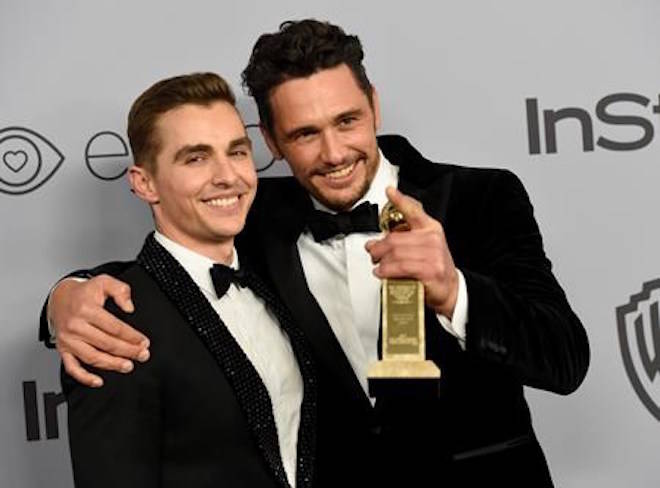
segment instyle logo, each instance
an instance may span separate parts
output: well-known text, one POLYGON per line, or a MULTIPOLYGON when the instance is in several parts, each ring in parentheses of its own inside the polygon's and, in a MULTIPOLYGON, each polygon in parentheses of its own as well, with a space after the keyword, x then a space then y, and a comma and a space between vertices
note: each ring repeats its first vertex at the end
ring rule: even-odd
MULTIPOLYGON (((23 392, 26 435, 27 441, 37 441, 41 440, 41 431, 40 427, 38 398, 36 381, 23 381, 23 392)), ((57 413, 58 407, 66 401, 63 393, 47 392, 43 392, 43 409, 45 432, 45 439, 55 439, 59 438, 59 427, 57 413)))
POLYGON ((660 278, 643 284, 641 292, 630 296, 630 303, 617 307, 616 311, 619 339, 623 362, 630 381, 639 398, 652 415, 660 421, 660 315, 659 311, 660 297, 660 278))
POLYGON ((35 190, 48 181, 58 169, 64 160, 62 153, 49 141, 45 137, 30 129, 22 127, 8 127, 0 130, 0 192, 15 195, 25 194, 35 190))
POLYGON ((538 98, 526 98, 526 112, 529 155, 542 154, 542 134, 545 144, 545 154, 558 153, 557 128, 559 121, 564 125, 562 145, 580 144, 584 152, 594 151, 595 146, 612 151, 630 151, 643 148, 650 144, 654 137, 654 122, 659 121, 656 114, 660 114, 660 95, 658 95, 658 103, 651 105, 651 99, 639 94, 631 93, 617 93, 605 96, 598 101, 594 109, 596 118, 601 122, 609 126, 623 126, 632 127, 639 135, 635 138, 620 140, 612 139, 602 134, 595 139, 593 118, 587 109, 576 107, 568 107, 556 109, 544 109, 540 115, 538 98))

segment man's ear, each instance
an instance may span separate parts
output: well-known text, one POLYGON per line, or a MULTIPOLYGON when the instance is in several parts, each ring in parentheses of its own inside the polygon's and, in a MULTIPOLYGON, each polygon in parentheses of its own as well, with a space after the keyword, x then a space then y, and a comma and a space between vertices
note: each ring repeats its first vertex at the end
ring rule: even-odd
POLYGON ((151 204, 155 204, 159 203, 159 195, 152 174, 142 166, 132 165, 128 170, 128 176, 131 187, 134 193, 141 199, 147 203, 151 204))
POLYGON ((283 158, 282 154, 278 147, 278 146, 270 132, 261 122, 259 126, 262 135, 274 159, 278 160, 283 158))
POLYGON ((374 114, 374 124, 377 132, 381 127, 381 121, 380 106, 378 92, 373 84, 371 88, 372 96, 372 107, 374 114))

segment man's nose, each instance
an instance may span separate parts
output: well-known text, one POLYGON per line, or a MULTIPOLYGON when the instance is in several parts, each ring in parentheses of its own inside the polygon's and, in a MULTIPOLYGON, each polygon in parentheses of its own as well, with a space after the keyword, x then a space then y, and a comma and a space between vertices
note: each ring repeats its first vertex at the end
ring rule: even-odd
POLYGON ((233 185, 237 180, 238 176, 236 171, 232 164, 232 162, 224 158, 219 158, 214 161, 213 168, 213 183, 217 185, 233 185))
POLYGON ((321 138, 321 155, 324 161, 325 162, 334 165, 340 165, 344 162, 346 154, 345 148, 338 134, 333 130, 327 130, 322 133, 321 138))

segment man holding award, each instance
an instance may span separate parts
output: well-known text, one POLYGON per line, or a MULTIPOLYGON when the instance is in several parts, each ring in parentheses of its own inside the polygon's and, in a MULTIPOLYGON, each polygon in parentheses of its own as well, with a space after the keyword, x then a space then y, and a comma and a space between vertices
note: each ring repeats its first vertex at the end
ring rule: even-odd
MULTIPOLYGON (((360 41, 333 25, 312 20, 284 23, 277 32, 259 37, 242 77, 258 106, 264 138, 275 157, 287 160, 294 178, 262 179, 244 232, 236 244, 277 291, 308 338, 319 371, 316 485, 325 486, 504 486, 549 487, 553 484, 542 452, 535 436, 523 391, 523 384, 563 394, 574 392, 585 376, 590 357, 586 334, 551 271, 527 194, 518 179, 508 171, 478 169, 428 162, 403 136, 375 136, 380 122, 378 94, 366 75, 360 41), (379 226, 379 216, 390 201, 394 208, 382 215, 384 233, 379 226)), ((49 307, 59 350, 71 375, 92 386, 94 379, 77 361, 118 370, 131 370, 130 360, 145 355, 143 339, 99 308, 107 296, 130 309, 127 287, 104 275, 82 283, 66 280, 53 291, 49 307)), ((49 336, 43 323, 41 337, 49 336)))

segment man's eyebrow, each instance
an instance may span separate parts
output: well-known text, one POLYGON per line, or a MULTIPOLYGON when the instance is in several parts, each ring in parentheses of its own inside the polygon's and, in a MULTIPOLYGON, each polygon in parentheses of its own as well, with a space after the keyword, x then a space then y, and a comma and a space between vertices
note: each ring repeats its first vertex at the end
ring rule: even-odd
POLYGON ((181 159, 185 156, 191 153, 200 152, 205 152, 212 153, 213 151, 211 145, 202 143, 191 145, 185 145, 178 149, 174 156, 174 161, 177 161, 181 159))
POLYGON ((309 125, 299 127, 295 128, 290 131, 284 134, 286 140, 293 140, 300 134, 308 132, 313 132, 318 130, 317 126, 309 125))
POLYGON ((341 113, 335 117, 335 121, 340 121, 348 117, 356 117, 361 115, 364 113, 363 109, 359 108, 355 109, 349 110, 341 113))
MULTIPOLYGON (((317 126, 311 125, 304 125, 306 126, 297 127, 286 133, 284 135, 287 140, 292 140, 296 138, 299 134, 307 132, 314 132, 318 130, 317 126)), ((360 108, 352 109, 340 113, 333 118, 334 122, 336 123, 348 117, 357 117, 363 115, 364 110, 360 108)))
POLYGON ((251 139, 247 136, 243 136, 245 137, 238 138, 231 141, 230 142, 228 146, 228 151, 230 151, 235 148, 241 146, 246 146, 251 149, 252 147, 252 143, 251 139))

